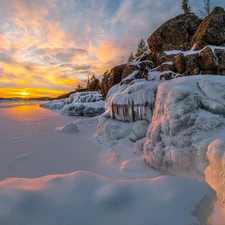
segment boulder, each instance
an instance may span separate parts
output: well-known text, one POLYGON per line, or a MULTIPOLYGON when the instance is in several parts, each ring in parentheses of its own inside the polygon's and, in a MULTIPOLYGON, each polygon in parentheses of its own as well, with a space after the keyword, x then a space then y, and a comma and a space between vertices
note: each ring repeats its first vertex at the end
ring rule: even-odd
POLYGON ((167 50, 187 50, 189 46, 190 42, 198 27, 201 21, 195 14, 191 13, 186 15, 182 14, 168 21, 161 26, 149 37, 148 42, 149 47, 155 57, 161 52, 167 50))
POLYGON ((223 45, 225 42, 225 13, 224 9, 220 7, 216 7, 201 23, 192 39, 190 43, 190 48, 197 50, 201 49, 207 45, 217 45, 215 46, 223 45))
POLYGON ((209 47, 210 46, 206 47, 201 51, 199 59, 199 65, 201 69, 203 72, 206 71, 215 71, 216 74, 217 72, 217 60, 215 55, 211 48, 209 47))
POLYGON ((153 64, 152 61, 145 60, 145 61, 129 63, 124 67, 121 79, 122 80, 127 77, 135 71, 138 71, 136 75, 135 74, 135 79, 138 79, 147 77, 148 71, 153 68, 153 64))
POLYGON ((111 69, 109 76, 110 76, 109 82, 109 86, 111 87, 115 85, 116 84, 120 83, 122 77, 123 71, 126 65, 127 64, 123 64, 118 66, 117 66, 111 69))

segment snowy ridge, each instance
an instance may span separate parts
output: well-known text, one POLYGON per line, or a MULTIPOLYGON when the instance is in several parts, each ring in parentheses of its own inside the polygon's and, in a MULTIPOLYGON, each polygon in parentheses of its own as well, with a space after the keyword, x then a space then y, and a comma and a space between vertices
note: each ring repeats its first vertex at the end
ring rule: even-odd
POLYGON ((109 225, 121 225, 128 224, 132 225, 145 224, 160 224, 187 225, 209 225, 211 215, 215 198, 215 192, 204 182, 199 182, 191 181, 169 176, 164 176, 152 179, 144 179, 121 181, 111 179, 98 175, 86 172, 74 172, 74 173, 63 175, 54 175, 33 179, 8 179, 0 183, 0 201, 5 203, 1 205, 0 218, 0 224, 15 225, 22 225, 26 224, 33 225, 72 225, 76 224, 109 225))

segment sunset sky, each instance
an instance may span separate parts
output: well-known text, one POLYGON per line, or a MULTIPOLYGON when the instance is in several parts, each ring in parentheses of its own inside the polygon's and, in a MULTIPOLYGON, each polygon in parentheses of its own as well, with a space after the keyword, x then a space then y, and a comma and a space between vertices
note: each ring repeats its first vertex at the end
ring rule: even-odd
MULTIPOLYGON (((147 39, 156 28, 168 19, 181 13, 181 0, 0 0, 0 97, 11 97, 24 96, 29 97, 56 96, 65 92, 72 91, 79 84, 86 82, 88 75, 94 74, 100 78, 103 73, 107 70, 118 64, 126 61, 130 53, 136 51, 137 45, 141 38, 147 39)), ((203 1, 190 0, 191 9, 196 13, 201 6, 203 1)), ((212 0, 213 5, 225 6, 225 0, 212 0)))

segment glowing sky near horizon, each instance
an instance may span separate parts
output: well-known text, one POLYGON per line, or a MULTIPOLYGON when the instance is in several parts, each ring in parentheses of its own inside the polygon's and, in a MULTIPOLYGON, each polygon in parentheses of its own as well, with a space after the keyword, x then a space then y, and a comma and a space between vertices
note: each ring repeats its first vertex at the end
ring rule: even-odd
MULTIPOLYGON (((26 96, 30 97, 55 96, 65 92, 72 91, 79 84, 84 85, 88 76, 94 74, 100 77, 107 70, 118 64, 126 61, 130 53, 136 51, 137 45, 141 38, 147 39, 156 28, 168 19, 181 13, 181 1, 175 0, 62 0, 0 0, 0 97, 9 97, 26 96)), ((191 0, 190 4, 193 11, 198 13, 198 9, 202 6, 202 1, 197 1, 191 0)), ((224 0, 213 0, 213 6, 217 5, 225 7, 224 0)))

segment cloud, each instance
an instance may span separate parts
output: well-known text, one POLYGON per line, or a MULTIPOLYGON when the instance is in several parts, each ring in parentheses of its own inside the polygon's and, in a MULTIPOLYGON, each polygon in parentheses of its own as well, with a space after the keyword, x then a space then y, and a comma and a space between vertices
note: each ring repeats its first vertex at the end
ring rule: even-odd
MULTIPOLYGON (((100 78, 103 73, 120 63, 125 62, 131 52, 136 52, 137 45, 141 38, 147 39, 154 30, 170 18, 182 13, 181 2, 174 0, 104 0, 93 0, 89 1, 79 0, 1 0, 0 7, 0 88, 32 88, 38 90, 57 90, 68 91, 72 90, 79 84, 84 84, 88 76, 94 74, 100 78)), ((198 1, 190 0, 190 4, 193 12, 198 13, 203 4, 203 1, 198 1)), ((219 5, 225 7, 225 2, 221 0, 212 1, 212 6, 219 5)))

